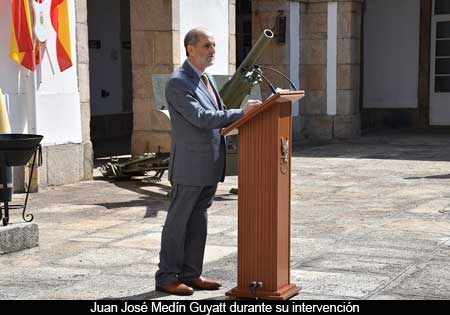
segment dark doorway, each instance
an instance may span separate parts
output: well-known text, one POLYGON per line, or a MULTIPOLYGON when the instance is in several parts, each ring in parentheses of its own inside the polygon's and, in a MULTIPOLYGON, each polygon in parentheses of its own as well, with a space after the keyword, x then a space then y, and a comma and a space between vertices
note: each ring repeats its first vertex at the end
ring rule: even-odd
POLYGON ((252 47, 252 23, 251 0, 237 0, 236 3, 236 66, 238 67, 245 58, 250 51, 252 47))
POLYGON ((87 0, 88 15, 90 90, 91 124, 91 139, 94 151, 94 157, 99 157, 123 155, 131 154, 131 137, 133 128, 132 97, 131 52, 130 19, 130 0, 87 0))

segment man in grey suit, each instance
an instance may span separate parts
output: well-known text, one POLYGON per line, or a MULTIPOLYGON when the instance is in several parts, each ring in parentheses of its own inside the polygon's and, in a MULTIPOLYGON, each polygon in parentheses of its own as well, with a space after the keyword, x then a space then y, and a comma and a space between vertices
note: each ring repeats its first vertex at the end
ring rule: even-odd
POLYGON ((225 138, 219 134, 220 128, 225 127, 257 107, 262 102, 253 100, 248 101, 242 109, 226 109, 221 99, 213 77, 203 71, 213 64, 215 53, 215 43, 213 35, 206 29, 197 28, 188 32, 184 40, 187 58, 183 65, 170 76, 165 92, 170 114, 172 143, 169 170, 169 179, 172 185, 171 201, 162 233, 159 269, 155 274, 156 290, 179 295, 191 295, 194 289, 203 290, 215 290, 222 286, 219 282, 202 277, 203 258, 207 233, 207 210, 211 205, 219 182, 224 180, 225 170, 225 138))

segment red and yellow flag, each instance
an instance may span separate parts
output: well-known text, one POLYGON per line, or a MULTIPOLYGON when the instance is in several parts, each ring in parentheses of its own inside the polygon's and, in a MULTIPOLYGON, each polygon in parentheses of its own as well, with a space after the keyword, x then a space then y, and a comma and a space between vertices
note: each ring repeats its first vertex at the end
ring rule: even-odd
POLYGON ((71 42, 70 31, 69 4, 69 0, 53 0, 51 6, 51 16, 52 24, 55 30, 57 35, 56 42, 56 46, 57 58, 60 70, 63 71, 72 66, 71 42))
POLYGON ((31 25, 29 5, 28 0, 11 0, 12 8, 11 26, 10 39, 10 57, 15 61, 33 72, 36 65, 33 47, 31 25))

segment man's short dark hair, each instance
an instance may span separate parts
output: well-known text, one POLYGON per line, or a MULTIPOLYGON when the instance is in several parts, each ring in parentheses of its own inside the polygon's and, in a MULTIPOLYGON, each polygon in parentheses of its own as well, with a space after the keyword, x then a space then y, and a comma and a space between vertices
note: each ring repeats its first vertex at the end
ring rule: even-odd
POLYGON ((184 41, 184 45, 186 53, 187 58, 189 55, 187 48, 188 45, 196 46, 198 42, 200 39, 200 37, 205 35, 206 30, 202 28, 193 28, 195 29, 191 29, 185 36, 184 41))

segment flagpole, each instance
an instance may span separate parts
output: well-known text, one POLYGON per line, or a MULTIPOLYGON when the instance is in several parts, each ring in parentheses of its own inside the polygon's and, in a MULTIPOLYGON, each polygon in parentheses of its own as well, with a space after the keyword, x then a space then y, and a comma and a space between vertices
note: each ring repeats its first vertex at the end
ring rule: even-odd
MULTIPOLYGON (((36 36, 35 36, 34 32, 32 32, 33 44, 33 62, 35 70, 34 72, 33 70, 32 82, 33 92, 32 90, 33 99, 33 103, 31 117, 33 121, 29 129, 31 129, 31 133, 33 134, 37 134, 37 106, 38 100, 37 93, 38 87, 40 84, 38 86, 37 80, 38 80, 37 75, 37 71, 38 71, 36 63, 36 43, 38 43, 39 47, 39 60, 41 57, 41 50, 40 43, 36 36)), ((40 66, 39 73, 41 81, 42 79, 42 62, 40 59, 40 66)))
MULTIPOLYGON (((38 45, 39 49, 39 86, 41 85, 43 81, 42 68, 42 63, 43 59, 42 48, 41 42, 37 40, 38 45)), ((36 72, 38 71, 38 67, 36 65, 36 72)))
POLYGON ((32 93, 33 105, 31 109, 31 116, 32 122, 29 126, 29 131, 33 134, 37 134, 37 98, 38 100, 37 93, 37 70, 32 72, 33 73, 32 78, 32 93))
POLYGON ((55 72, 52 60, 51 59, 50 55, 47 48, 46 41, 44 44, 44 49, 49 61, 50 66, 52 71, 52 74, 55 75, 55 72))

